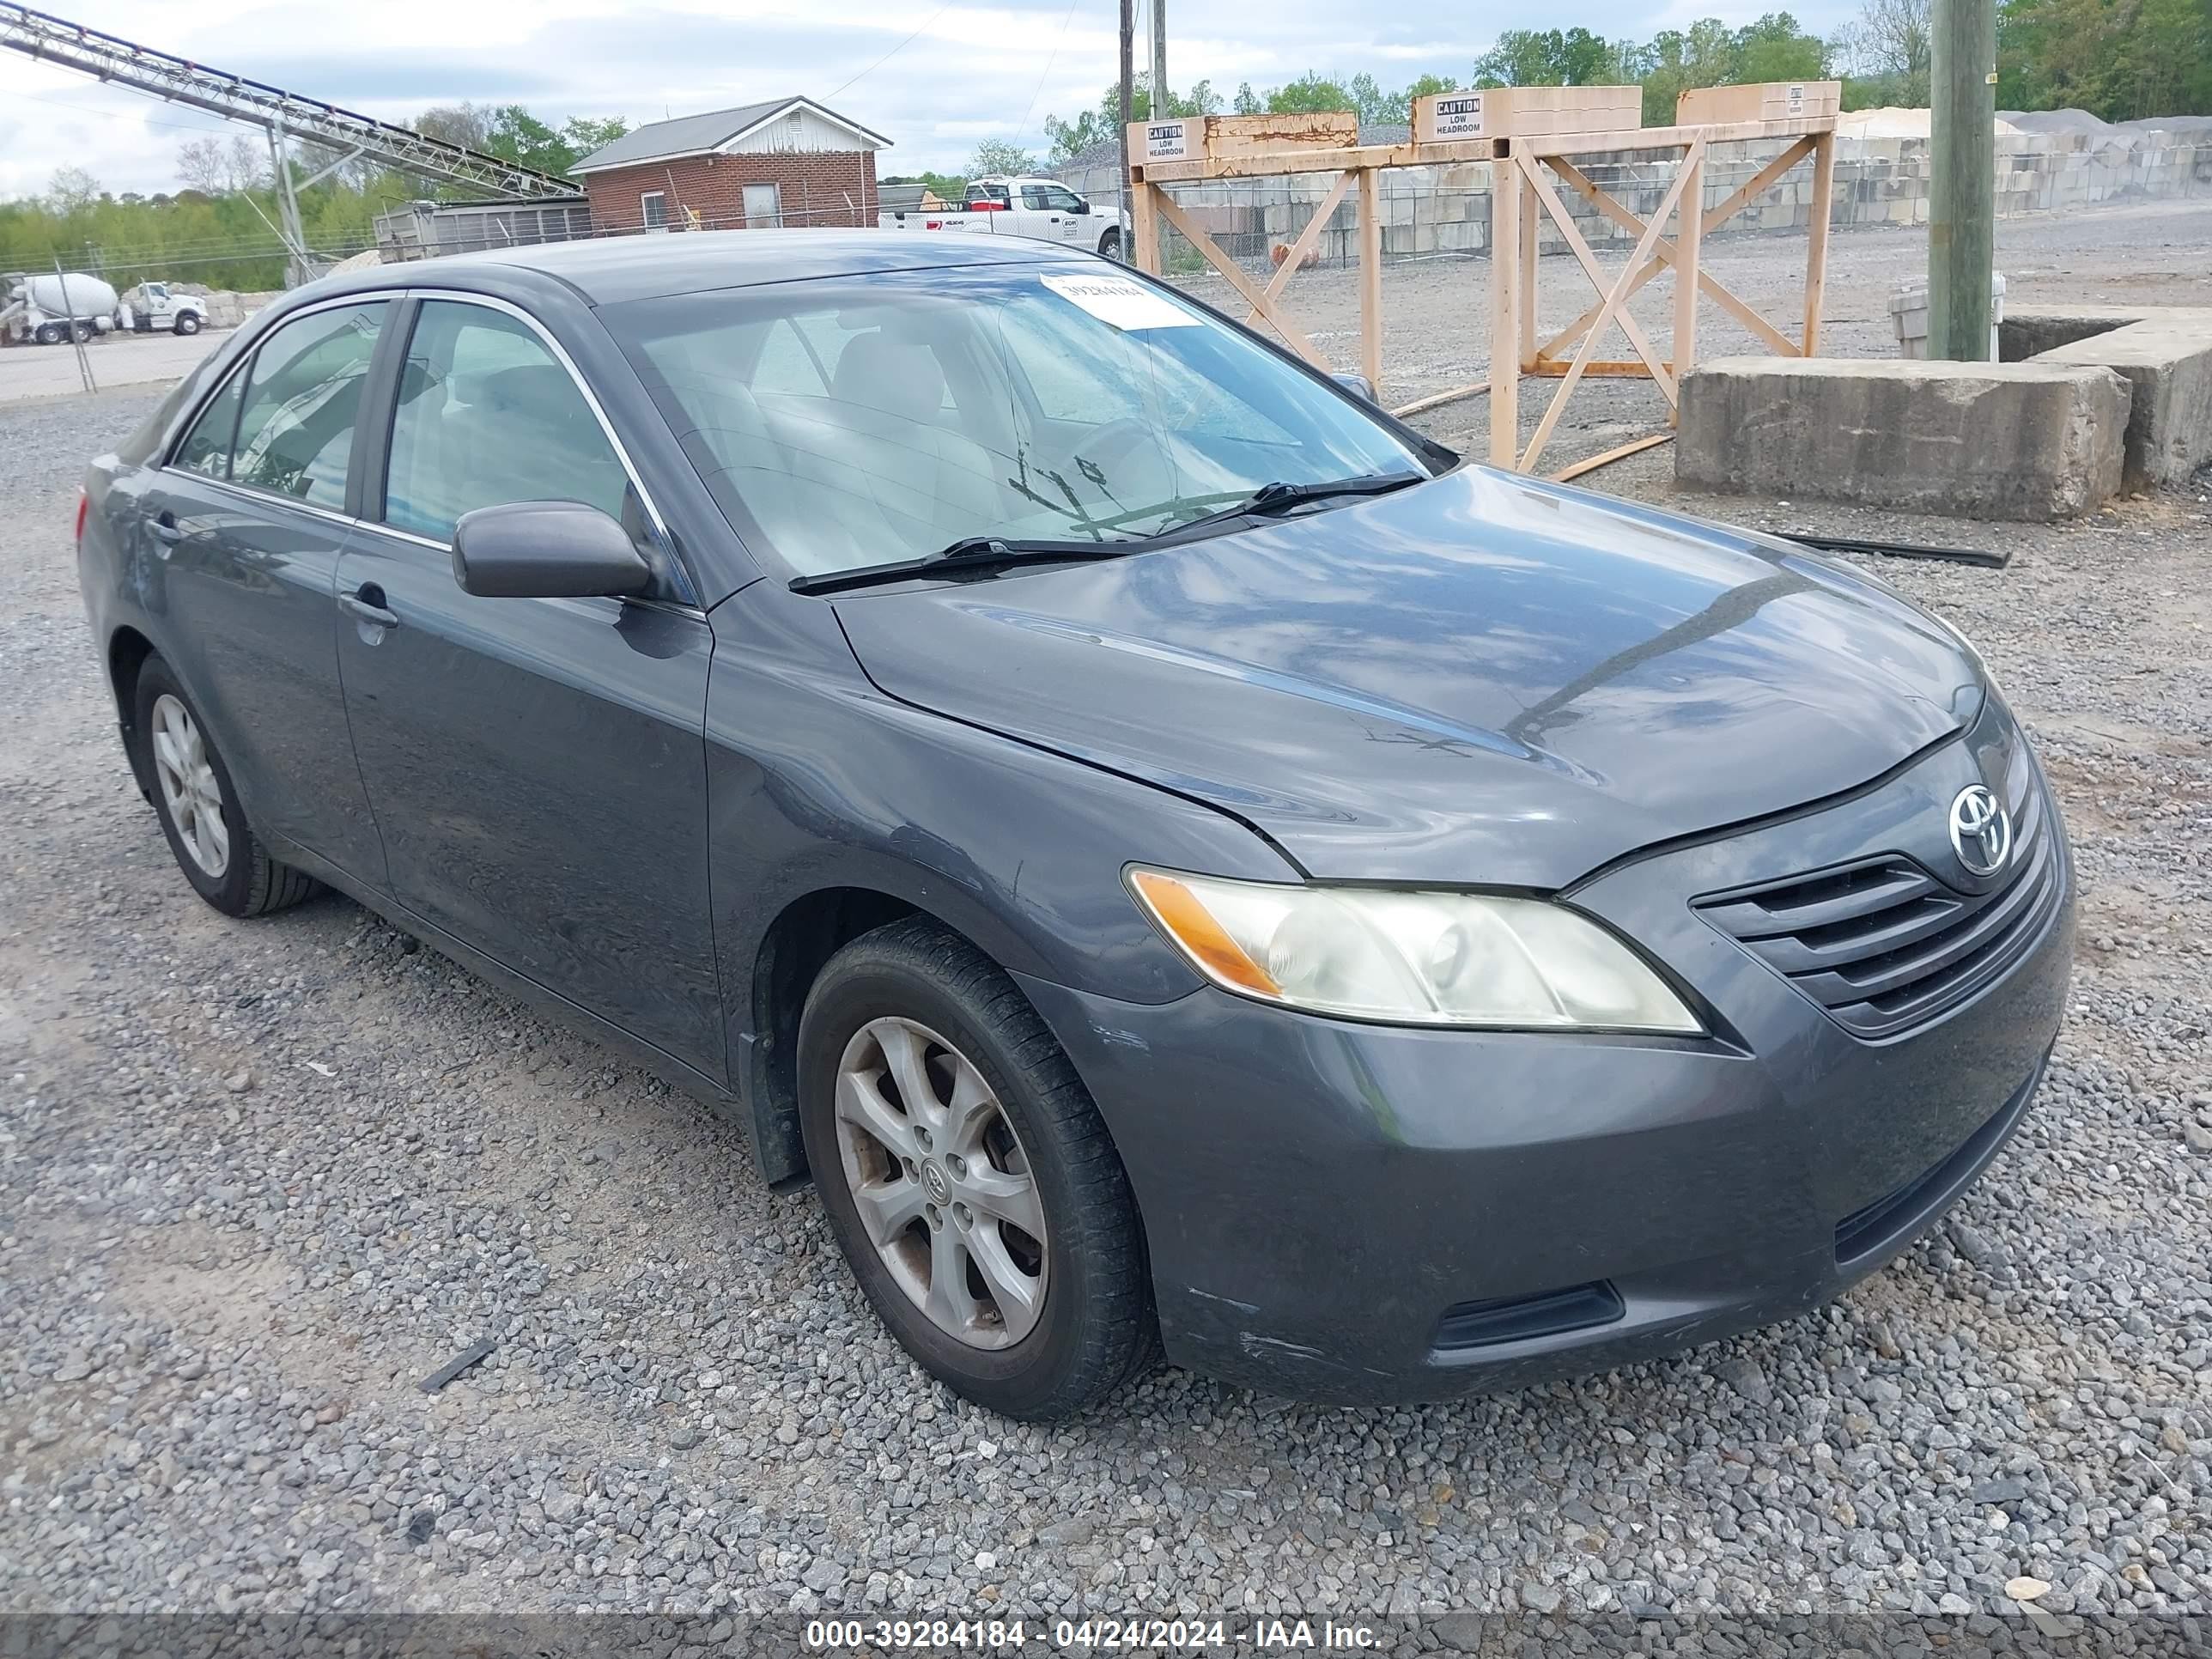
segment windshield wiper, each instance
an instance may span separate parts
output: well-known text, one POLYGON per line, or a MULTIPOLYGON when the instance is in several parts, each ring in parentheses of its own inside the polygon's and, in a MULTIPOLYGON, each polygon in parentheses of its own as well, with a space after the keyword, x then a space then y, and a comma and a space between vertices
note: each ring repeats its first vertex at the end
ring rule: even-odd
POLYGON ((1307 504, 1340 497, 1382 495, 1429 480, 1429 474, 1407 470, 1397 472, 1361 475, 1334 480, 1294 483, 1271 482, 1218 510, 1166 527, 1145 539, 1154 544, 1181 538, 1186 532, 1255 516, 1270 516, 1307 504))
POLYGON ((1144 543, 1133 538, 1114 541, 1013 539, 980 535, 959 538, 934 555, 794 578, 788 585, 793 592, 817 595, 912 579, 1036 562, 1079 562, 1118 556, 1140 550, 1144 543))

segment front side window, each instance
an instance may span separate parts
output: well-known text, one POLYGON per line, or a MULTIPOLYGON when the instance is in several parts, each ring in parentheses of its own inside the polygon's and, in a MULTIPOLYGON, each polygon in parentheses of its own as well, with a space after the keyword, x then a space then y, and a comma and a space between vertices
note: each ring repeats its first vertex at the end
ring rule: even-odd
POLYGON ((375 301, 321 310, 283 324, 258 345, 247 374, 229 473, 232 481, 335 510, 343 509, 352 441, 368 368, 388 302, 375 301))
POLYGON ((631 301, 600 311, 740 535, 806 575, 929 556, 963 538, 1117 540, 1164 533, 1273 483, 1318 484, 1368 474, 1427 471, 1407 445, 1352 401, 1170 291, 1085 264, 896 272, 631 301))
POLYGON ((173 465, 184 470, 216 479, 228 479, 246 379, 244 371, 233 374, 201 413, 176 452, 173 465))
POLYGON ((568 369, 526 325, 503 312, 465 302, 431 300, 422 304, 409 348, 392 428, 383 517, 393 527, 447 543, 460 516, 480 507, 559 500, 584 502, 623 520, 628 507, 629 480, 621 461, 568 369))
POLYGON ((1083 199, 1065 187, 1049 184, 1042 191, 1044 206, 1054 210, 1073 212, 1083 206, 1083 199))

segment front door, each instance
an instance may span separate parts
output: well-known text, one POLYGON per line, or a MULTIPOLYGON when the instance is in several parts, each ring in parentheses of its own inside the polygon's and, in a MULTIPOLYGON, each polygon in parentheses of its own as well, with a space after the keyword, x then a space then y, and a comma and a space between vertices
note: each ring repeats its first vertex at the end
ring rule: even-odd
POLYGON ((782 223, 779 187, 775 183, 745 185, 743 188, 743 206, 746 228, 780 228, 782 223))
POLYGON ((571 374, 533 327, 505 309, 440 298, 418 307, 397 392, 383 488, 339 562, 340 657, 355 749, 382 837, 393 896, 411 911, 508 968, 719 1080, 725 1073, 707 880, 703 713, 712 637, 703 615, 670 599, 477 599, 458 586, 450 561, 453 524, 468 510, 517 501, 580 500, 633 524, 659 558, 635 484, 571 374))
POLYGON ((337 562, 346 536, 349 473, 367 370, 391 301, 376 300, 319 308, 279 325, 209 400, 164 467, 149 479, 143 514, 155 541, 158 590, 149 601, 170 623, 163 646, 210 725, 251 818, 264 835, 319 855, 355 878, 375 885, 383 878, 382 851, 352 753, 340 685, 332 603, 337 562))

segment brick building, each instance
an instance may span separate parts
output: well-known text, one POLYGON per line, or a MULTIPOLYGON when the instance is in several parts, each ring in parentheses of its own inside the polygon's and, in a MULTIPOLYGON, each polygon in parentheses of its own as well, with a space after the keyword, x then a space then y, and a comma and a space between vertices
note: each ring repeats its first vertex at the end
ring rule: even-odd
POLYGON ((817 225, 873 226, 878 211, 874 152, 891 141, 806 98, 793 97, 642 125, 586 157, 570 170, 586 191, 596 230, 764 228, 817 225))

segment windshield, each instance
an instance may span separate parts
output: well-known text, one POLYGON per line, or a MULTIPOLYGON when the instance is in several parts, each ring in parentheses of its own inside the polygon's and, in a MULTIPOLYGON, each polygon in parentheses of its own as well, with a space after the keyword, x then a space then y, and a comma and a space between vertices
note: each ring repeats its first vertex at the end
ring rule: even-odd
POLYGON ((739 534, 806 576, 929 556, 966 538, 1104 542, 1155 535, 1249 496, 1260 487, 1427 470, 1407 446, 1353 403, 1196 307, 1118 270, 1091 264, 900 272, 688 295, 605 307, 607 321, 739 534))

